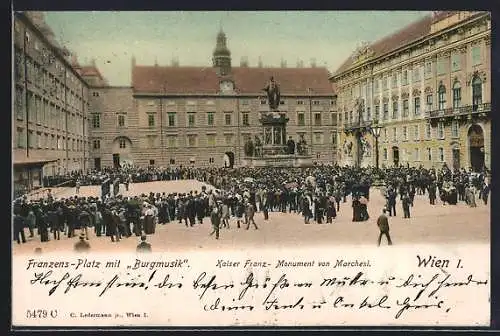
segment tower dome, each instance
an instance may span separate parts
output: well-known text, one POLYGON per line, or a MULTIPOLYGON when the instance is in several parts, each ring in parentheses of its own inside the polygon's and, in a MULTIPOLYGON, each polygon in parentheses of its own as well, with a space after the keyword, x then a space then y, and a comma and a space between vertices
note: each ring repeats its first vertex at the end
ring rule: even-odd
POLYGON ((231 53, 227 46, 227 40, 226 35, 221 28, 217 35, 216 46, 213 52, 213 67, 217 69, 217 73, 222 76, 230 74, 231 70, 231 53))

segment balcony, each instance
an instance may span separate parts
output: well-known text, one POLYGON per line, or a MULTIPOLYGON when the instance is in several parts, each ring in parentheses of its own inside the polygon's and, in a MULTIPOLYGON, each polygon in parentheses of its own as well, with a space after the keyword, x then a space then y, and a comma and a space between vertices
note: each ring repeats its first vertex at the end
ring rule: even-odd
POLYGON ((425 118, 431 121, 433 120, 446 119, 451 118, 456 119, 478 117, 486 117, 491 110, 491 103, 482 103, 484 104, 472 105, 468 105, 457 108, 450 108, 438 110, 431 111, 425 113, 425 118))
POLYGON ((355 121, 357 122, 353 122, 344 124, 344 131, 346 134, 358 132, 363 133, 368 132, 373 122, 369 121, 355 121))

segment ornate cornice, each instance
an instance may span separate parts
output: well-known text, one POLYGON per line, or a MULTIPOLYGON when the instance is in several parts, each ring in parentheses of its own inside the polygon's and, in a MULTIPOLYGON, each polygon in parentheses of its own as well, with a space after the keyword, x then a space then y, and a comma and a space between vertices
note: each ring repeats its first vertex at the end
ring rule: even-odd
POLYGON ((417 88, 414 88, 412 92, 412 95, 415 96, 415 97, 420 96, 421 92, 421 90, 417 88))
POLYGON ((402 92, 401 96, 404 100, 405 99, 409 98, 409 93, 407 91, 403 91, 405 92, 402 92))
POLYGON ((426 87, 424 92, 427 94, 433 93, 433 89, 429 86, 426 87))
POLYGON ((389 98, 386 96, 384 96, 383 99, 383 103, 388 103, 389 102, 389 98))

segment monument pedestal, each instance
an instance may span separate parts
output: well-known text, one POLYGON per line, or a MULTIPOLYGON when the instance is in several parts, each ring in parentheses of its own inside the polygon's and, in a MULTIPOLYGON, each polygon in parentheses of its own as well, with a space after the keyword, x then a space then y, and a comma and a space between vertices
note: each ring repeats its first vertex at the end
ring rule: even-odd
POLYGON ((262 113, 260 120, 263 128, 263 135, 264 137, 262 146, 257 152, 257 156, 245 156, 241 162, 242 166, 251 167, 308 167, 313 166, 312 156, 304 153, 299 154, 288 154, 286 130, 286 125, 289 119, 287 118, 285 113, 281 113, 278 111, 273 111, 269 113, 262 113))

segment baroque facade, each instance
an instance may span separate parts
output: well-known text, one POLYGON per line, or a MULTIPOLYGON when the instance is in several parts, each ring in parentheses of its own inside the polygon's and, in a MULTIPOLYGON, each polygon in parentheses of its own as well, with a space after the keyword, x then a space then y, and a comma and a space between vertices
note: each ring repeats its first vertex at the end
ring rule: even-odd
POLYGON ((207 67, 139 65, 132 59, 132 86, 122 88, 93 85, 90 101, 92 157, 93 167, 98 168, 128 164, 163 167, 184 165, 211 166, 239 165, 244 156, 244 143, 256 136, 262 137, 263 130, 259 121, 260 113, 269 111, 267 97, 262 90, 272 75, 278 82, 281 89, 280 111, 288 116, 287 135, 296 140, 303 135, 316 162, 331 163, 335 161, 337 120, 335 97, 326 68, 282 68, 249 67, 245 64, 233 68, 225 34, 222 30, 218 35, 213 55, 213 65, 207 67))
POLYGON ((42 185, 43 175, 53 175, 78 170, 84 170, 90 167, 89 142, 89 131, 87 115, 89 104, 88 96, 89 86, 78 71, 70 64, 69 52, 58 44, 51 29, 45 24, 42 12, 15 12, 13 22, 13 79, 12 138, 14 177, 14 188, 16 193, 32 189, 42 185))
POLYGON ((445 162, 449 168, 471 168, 476 171, 490 167, 491 159, 491 72, 491 15, 487 12, 454 12, 436 12, 375 43, 362 45, 354 53, 330 78, 338 95, 339 122, 343 129, 339 140, 338 159, 341 165, 375 166, 377 149, 373 129, 380 128, 378 152, 380 166, 406 165, 441 168, 445 162))

